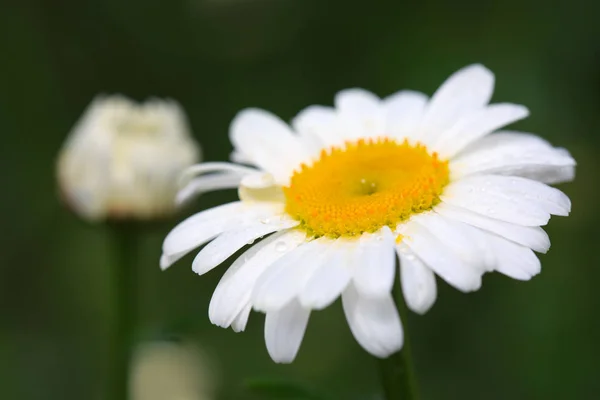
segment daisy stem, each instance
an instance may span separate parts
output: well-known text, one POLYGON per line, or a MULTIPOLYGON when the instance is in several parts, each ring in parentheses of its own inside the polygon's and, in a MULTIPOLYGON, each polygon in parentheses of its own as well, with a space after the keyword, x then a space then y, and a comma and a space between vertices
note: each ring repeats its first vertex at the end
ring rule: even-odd
POLYGON ((109 374, 110 384, 108 394, 110 400, 128 400, 128 385, 129 363, 131 353, 132 335, 135 324, 135 309, 136 299, 134 274, 136 261, 137 239, 136 227, 133 223, 125 222, 109 223, 109 231, 111 251, 111 280, 113 320, 112 331, 111 356, 109 367, 109 374))
POLYGON ((412 361, 409 338, 407 328, 407 309, 401 291, 400 286, 397 281, 393 290, 393 294, 401 319, 404 324, 404 341, 403 348, 398 352, 385 359, 379 360, 381 378, 384 390, 386 400, 414 400, 418 399, 418 395, 417 384, 412 361))

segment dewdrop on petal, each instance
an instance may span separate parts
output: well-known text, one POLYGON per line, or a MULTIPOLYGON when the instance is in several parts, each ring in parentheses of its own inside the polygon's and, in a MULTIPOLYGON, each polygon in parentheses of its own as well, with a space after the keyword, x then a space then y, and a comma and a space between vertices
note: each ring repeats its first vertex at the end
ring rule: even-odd
POLYGON ((186 117, 180 105, 172 100, 150 99, 142 103, 136 103, 121 95, 98 96, 88 107, 69 135, 59 154, 57 174, 62 197, 72 210, 86 220, 95 221, 110 219, 133 219, 144 220, 158 218, 172 213, 177 205, 174 200, 178 187, 178 178, 182 170, 200 160, 200 148, 192 138, 186 117))

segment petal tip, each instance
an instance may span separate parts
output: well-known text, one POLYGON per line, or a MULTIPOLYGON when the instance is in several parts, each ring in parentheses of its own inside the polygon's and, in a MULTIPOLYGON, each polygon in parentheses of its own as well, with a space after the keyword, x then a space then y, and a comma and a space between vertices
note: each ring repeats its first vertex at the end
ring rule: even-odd
POLYGON ((172 263, 168 256, 164 254, 160 257, 159 265, 162 272, 163 271, 164 271, 172 265, 172 263))

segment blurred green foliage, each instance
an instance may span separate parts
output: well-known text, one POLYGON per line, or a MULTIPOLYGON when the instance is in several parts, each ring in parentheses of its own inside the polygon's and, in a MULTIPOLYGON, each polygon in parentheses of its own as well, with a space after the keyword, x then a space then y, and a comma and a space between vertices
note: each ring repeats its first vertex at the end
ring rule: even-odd
MULTIPOLYGON (((600 150, 600 45, 599 2, 581 0, 550 3, 539 0, 437 2, 278 0, 129 0, 3 0, 0 6, 0 168, 2 179, 2 250, 0 256, 0 399, 101 399, 109 367, 106 356, 111 317, 106 229, 81 223, 57 202, 53 165, 62 141, 91 98, 99 92, 120 92, 140 100, 151 95, 174 97, 185 107, 207 160, 225 160, 231 149, 227 136, 228 124, 237 111, 250 105, 269 109, 287 120, 309 104, 331 104, 336 90, 359 86, 384 96, 405 87, 431 93, 452 71, 473 62, 482 62, 497 74, 496 100, 526 104, 533 114, 515 128, 533 132, 571 151, 579 163, 577 181, 560 187, 574 200, 571 218, 554 218, 547 229, 554 246, 542 259, 544 272, 530 282, 517 282, 494 273, 485 277, 482 291, 465 295, 441 283, 437 305, 425 316, 410 315, 408 323, 423 399, 596 399, 599 392, 600 335, 599 308, 600 259, 598 249, 600 150)), ((375 362, 359 348, 350 334, 338 302, 325 311, 314 313, 296 363, 276 366, 268 357, 262 337, 263 315, 253 313, 246 333, 238 334, 212 326, 206 316, 211 293, 225 269, 225 265, 200 278, 191 271, 189 256, 164 273, 157 268, 162 238, 177 221, 173 219, 148 229, 138 250, 137 281, 140 340, 182 335, 191 336, 207 352, 219 386, 219 399, 251 398, 244 386, 245 379, 271 377, 306 383, 333 398, 372 400, 379 389, 375 362)), ((234 191, 206 195, 187 212, 202 209, 235 197, 234 191)))

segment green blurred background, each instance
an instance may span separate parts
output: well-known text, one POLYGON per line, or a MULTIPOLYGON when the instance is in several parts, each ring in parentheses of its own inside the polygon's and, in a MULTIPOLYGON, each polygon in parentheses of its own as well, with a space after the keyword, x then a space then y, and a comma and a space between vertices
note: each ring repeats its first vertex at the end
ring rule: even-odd
MULTIPOLYGON (((0 169, 2 176, 2 246, 0 255, 0 399, 101 399, 109 368, 107 353, 111 321, 108 242, 105 228, 80 222, 57 201, 53 163, 66 134, 95 94, 119 92, 140 100, 152 95, 173 97, 183 104, 207 160, 224 160, 232 150, 227 137, 228 124, 237 111, 250 105, 269 109, 287 120, 309 104, 331 104, 336 90, 359 86, 384 96, 404 87, 431 93, 450 73, 471 62, 481 62, 496 72, 497 88, 494 99, 528 105, 532 116, 515 127, 532 132, 570 150, 579 163, 576 182, 560 186, 574 201, 570 218, 554 218, 547 228, 553 242, 550 253, 542 256, 543 273, 529 282, 518 282, 497 274, 486 275, 481 291, 466 295, 441 284, 437 303, 426 316, 411 315, 408 322, 423 399, 600 399, 600 354, 598 225, 600 96, 600 3, 583 0, 555 2, 528 0, 438 2, 269 0, 103 0, 2 0, 0 12, 0 169)), ((278 366, 269 359, 262 337, 263 315, 253 313, 246 333, 238 334, 212 326, 207 317, 208 302, 225 265, 200 278, 191 271, 191 256, 163 273, 157 268, 162 238, 182 215, 146 230, 138 250, 137 281, 140 340, 188 336, 204 349, 218 388, 218 399, 252 399, 242 384, 249 378, 275 377, 307 384, 335 399, 375 399, 379 388, 375 362, 355 343, 345 322, 339 302, 325 311, 313 313, 299 356, 292 365, 278 366)), ((207 195, 192 206, 188 213, 234 198, 234 191, 207 195)))

